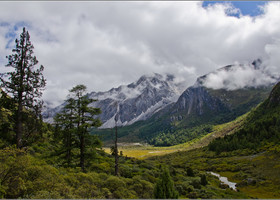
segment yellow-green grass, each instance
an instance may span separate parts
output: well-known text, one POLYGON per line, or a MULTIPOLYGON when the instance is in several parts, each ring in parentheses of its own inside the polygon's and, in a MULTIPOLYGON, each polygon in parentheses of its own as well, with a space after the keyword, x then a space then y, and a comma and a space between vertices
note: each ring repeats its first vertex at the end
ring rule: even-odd
POLYGON ((267 185, 251 186, 247 186, 240 188, 240 191, 243 192, 253 198, 264 199, 279 199, 280 196, 280 192, 275 189, 275 187, 272 183, 267 185))
MULTIPOLYGON (((154 156, 158 156, 176 152, 177 151, 185 151, 203 147, 208 145, 212 140, 218 137, 223 137, 223 136, 231 134, 238 129, 243 123, 247 115, 247 114, 244 115, 239 117, 235 120, 231 122, 219 125, 214 126, 213 132, 210 133, 200 138, 195 139, 182 144, 172 146, 168 147, 156 147, 148 145, 138 145, 130 144, 132 145, 127 144, 124 146, 118 146, 119 152, 122 151, 123 156, 134 157, 139 159, 143 159, 148 158, 154 156)), ((110 153, 110 150, 111 151, 109 147, 104 147, 105 152, 110 153)))
MULTIPOLYGON (((162 147, 144 146, 120 146, 122 147, 118 147, 119 152, 122 151, 123 156, 134 157, 139 159, 143 159, 154 156, 163 155, 174 152, 179 150, 181 149, 176 148, 166 147, 162 147)), ((103 149, 106 151, 104 152, 110 153, 111 149, 107 147, 103 149)))

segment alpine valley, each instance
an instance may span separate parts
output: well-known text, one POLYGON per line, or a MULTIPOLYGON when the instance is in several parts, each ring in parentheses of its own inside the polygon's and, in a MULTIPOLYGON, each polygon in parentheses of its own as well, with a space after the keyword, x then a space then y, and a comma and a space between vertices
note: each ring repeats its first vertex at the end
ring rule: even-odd
POLYGON ((30 109, 24 108, 23 139, 24 148, 16 148, 15 143, 16 134, 14 130, 17 104, 1 89, 0 98, 0 198, 69 199, 142 199, 163 198, 202 199, 245 199, 249 198, 280 199, 280 175, 279 171, 280 161, 280 87, 279 76, 269 74, 259 59, 250 64, 236 64, 226 66, 198 78, 192 86, 187 87, 181 82, 177 82, 175 76, 155 74, 151 76, 143 76, 135 82, 128 85, 123 85, 105 92, 94 92, 80 95, 85 86, 79 85, 69 91, 76 94, 78 99, 69 99, 56 108, 46 110, 43 114, 45 123, 30 109), (94 114, 99 113, 99 107, 102 112, 99 116, 103 125, 99 128, 91 128, 89 123, 80 124, 87 120, 98 126, 100 121, 88 117, 90 112, 94 114), (113 133, 117 133, 119 151, 115 151, 113 144, 113 133), (87 110, 89 114, 76 115, 87 110), (79 111, 75 105, 81 105, 79 111), (99 99, 92 102, 88 99, 99 99), (75 115, 71 114, 78 110, 75 115))
MULTIPOLYGON (((118 130, 119 142, 136 142, 147 143, 157 146, 169 146, 183 143, 203 136, 212 131, 213 125, 225 123, 235 119, 235 118, 244 114, 256 106, 266 98, 267 98, 273 86, 279 80, 279 77, 271 75, 265 71, 260 59, 246 65, 238 64, 225 66, 215 71, 198 78, 194 84, 186 89, 183 83, 176 83, 174 75, 165 75, 155 74, 152 76, 143 76, 135 82, 128 85, 123 85, 105 92, 92 92, 86 95, 90 98, 99 100, 89 106, 100 108, 102 112, 99 117, 103 123, 101 128, 93 130, 92 134, 99 135, 107 145, 113 142, 112 137, 113 129, 116 125, 119 126, 118 130), (214 76, 221 76, 221 82, 218 86, 213 84, 210 79, 214 76), (241 73, 249 73, 254 76, 239 77, 235 81, 234 76, 241 73)), ((62 105, 53 109, 49 109, 43 113, 44 120, 51 123, 53 116, 64 106, 62 105)))

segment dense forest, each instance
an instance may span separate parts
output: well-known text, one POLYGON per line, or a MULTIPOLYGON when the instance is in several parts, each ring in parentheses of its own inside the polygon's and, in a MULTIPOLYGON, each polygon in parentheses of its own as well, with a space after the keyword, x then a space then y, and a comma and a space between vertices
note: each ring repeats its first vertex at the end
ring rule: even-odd
POLYGON ((250 113, 244 126, 234 134, 226 136, 223 138, 219 138, 213 141, 209 145, 209 150, 214 151, 218 153, 236 150, 241 149, 256 149, 269 143, 279 144, 280 140, 280 117, 279 119, 280 111, 279 97, 280 95, 280 82, 273 88, 270 97, 250 113))

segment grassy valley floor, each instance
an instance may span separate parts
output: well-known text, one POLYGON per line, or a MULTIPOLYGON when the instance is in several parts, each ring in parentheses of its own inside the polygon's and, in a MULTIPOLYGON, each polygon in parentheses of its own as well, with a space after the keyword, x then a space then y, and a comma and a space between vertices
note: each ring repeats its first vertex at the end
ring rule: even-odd
MULTIPOLYGON (((235 131, 239 129, 243 123, 245 119, 248 114, 244 114, 235 120, 231 122, 219 125, 214 126, 213 130, 214 131, 200 138, 197 138, 188 142, 181 144, 173 146, 167 147, 155 147, 147 144, 135 143, 119 143, 119 148, 118 146, 119 151, 121 151, 123 156, 132 157, 139 159, 143 159, 155 156, 158 156, 172 153, 180 151, 184 151, 203 147, 207 146, 210 142, 216 138, 231 134, 235 131)), ((106 153, 111 153, 111 151, 110 146, 113 146, 113 143, 112 145, 107 145, 107 147, 102 148, 104 149, 106 153)))
MULTIPOLYGON (((147 145, 142 145, 138 143, 133 145, 126 144, 119 147, 119 151, 122 151, 123 156, 132 157, 143 160, 144 159, 155 166, 166 165, 170 166, 171 173, 179 173, 189 167, 193 169, 198 174, 202 173, 207 175, 208 183, 207 187, 203 187, 199 192, 204 191, 208 194, 212 194, 217 198, 245 198, 280 199, 280 145, 271 143, 256 150, 249 150, 247 149, 224 153, 217 154, 208 150, 207 145, 214 139, 218 137, 222 137, 230 134, 239 129, 247 115, 243 115, 232 122, 221 125, 215 126, 213 132, 201 138, 179 145, 168 147, 155 147, 147 145), (222 176, 227 177, 229 181, 237 183, 237 192, 228 188, 219 181, 217 177, 206 173, 211 171, 218 173, 222 176)), ((177 181, 175 176, 175 184, 179 189, 182 180, 177 181)), ((110 148, 105 148, 106 152, 110 153, 110 148)), ((193 198, 197 197, 194 191, 193 198)))

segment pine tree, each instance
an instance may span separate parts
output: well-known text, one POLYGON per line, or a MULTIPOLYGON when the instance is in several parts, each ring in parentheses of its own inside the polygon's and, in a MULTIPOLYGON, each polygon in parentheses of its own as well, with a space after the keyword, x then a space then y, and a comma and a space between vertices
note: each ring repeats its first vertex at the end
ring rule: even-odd
POLYGON ((63 108, 62 112, 58 114, 55 118, 56 124, 60 127, 59 131, 63 130, 61 133, 63 140, 63 148, 61 148, 65 150, 65 156, 68 166, 72 161, 72 150, 75 148, 79 148, 80 152, 79 157, 79 165, 84 172, 85 170, 85 159, 91 156, 92 151, 95 150, 91 147, 101 145, 100 141, 95 137, 89 134, 89 129, 93 127, 98 127, 101 125, 101 121, 97 118, 94 117, 102 112, 99 108, 89 107, 89 104, 96 100, 88 98, 85 94, 86 86, 82 85, 77 85, 70 90, 70 96, 66 102, 66 106, 63 108))
POLYGON ((29 33, 24 27, 22 32, 20 38, 15 40, 16 46, 12 51, 14 54, 7 56, 8 60, 8 64, 5 66, 14 68, 14 71, 1 74, 1 87, 10 95, 11 95, 17 107, 15 114, 16 118, 15 121, 16 143, 18 148, 21 148, 23 145, 23 113, 24 108, 31 110, 35 113, 37 117, 41 114, 41 110, 43 102, 39 99, 42 95, 42 91, 46 85, 46 81, 44 78, 42 73, 44 69, 42 65, 37 68, 38 61, 36 57, 37 56, 33 56, 33 51, 34 47, 31 42, 29 33))
POLYGON ((66 166, 70 167, 73 161, 73 151, 76 147, 77 141, 75 138, 74 114, 75 103, 73 98, 70 98, 65 101, 66 104, 60 113, 57 113, 54 119, 56 127, 55 132, 55 141, 60 142, 58 141, 62 141, 62 145, 58 145, 58 149, 56 150, 60 156, 61 155, 65 160, 66 166))
POLYGON ((154 198, 159 199, 177 199, 178 197, 178 193, 175 188, 174 186, 174 182, 172 180, 170 176, 169 170, 166 168, 164 168, 160 177, 155 186, 154 191, 154 198))

